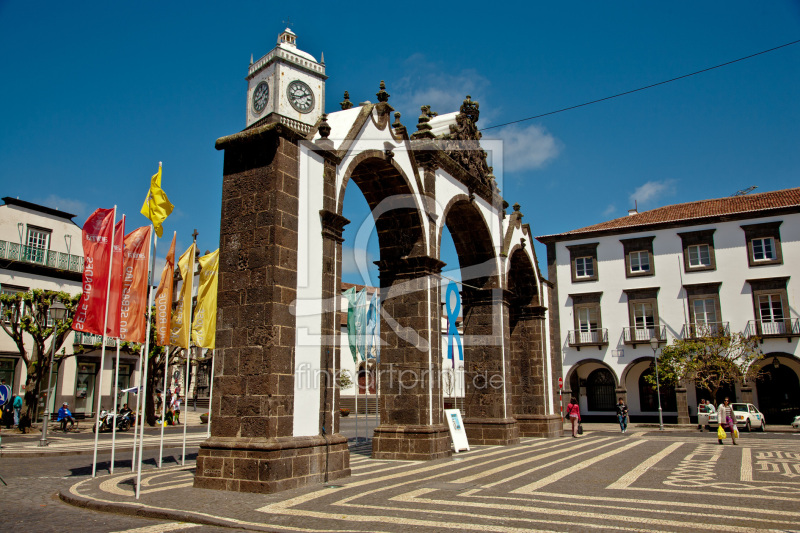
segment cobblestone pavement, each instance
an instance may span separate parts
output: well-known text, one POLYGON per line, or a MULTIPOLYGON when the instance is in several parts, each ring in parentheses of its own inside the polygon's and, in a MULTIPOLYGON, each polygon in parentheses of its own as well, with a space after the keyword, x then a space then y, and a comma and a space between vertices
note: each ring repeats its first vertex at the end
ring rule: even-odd
POLYGON ((369 442, 351 447, 352 476, 335 482, 271 495, 259 495, 192 488, 193 464, 143 472, 141 500, 133 499, 134 484, 130 472, 83 480, 60 492, 62 498, 71 503, 96 509, 247 530, 286 531, 576 531, 599 530, 628 531, 711 531, 799 530, 800 516, 800 454, 796 435, 742 435, 739 446, 719 446, 713 433, 640 431, 626 433, 590 430, 581 438, 524 439, 518 447, 480 447, 432 463, 371 460, 369 442))

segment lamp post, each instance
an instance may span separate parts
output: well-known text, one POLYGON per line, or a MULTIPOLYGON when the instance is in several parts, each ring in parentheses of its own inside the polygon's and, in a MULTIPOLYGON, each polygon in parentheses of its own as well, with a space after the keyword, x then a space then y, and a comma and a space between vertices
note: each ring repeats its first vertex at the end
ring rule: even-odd
POLYGON ((658 407, 659 419, 659 428, 662 432, 664 429, 662 411, 661 401, 660 396, 660 388, 658 366, 656 354, 659 344, 659 340, 655 337, 650 337, 650 345, 653 351, 654 355, 655 368, 656 372, 657 392, 658 407))
POLYGON ((54 360, 54 356, 59 322, 64 320, 67 310, 61 301, 55 300, 48 310, 49 315, 53 322, 53 339, 51 347, 51 356, 48 374, 48 390, 45 405, 45 411, 42 428, 42 435, 38 446, 48 446, 47 435, 48 424, 50 416, 50 394, 52 382, 52 368, 54 360))

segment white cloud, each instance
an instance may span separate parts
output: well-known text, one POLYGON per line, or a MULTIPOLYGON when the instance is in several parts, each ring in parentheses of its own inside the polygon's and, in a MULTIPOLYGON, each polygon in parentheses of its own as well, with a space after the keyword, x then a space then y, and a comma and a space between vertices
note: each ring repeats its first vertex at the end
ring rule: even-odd
POLYGON ((89 214, 87 211, 87 204, 82 201, 67 198, 63 198, 53 194, 52 194, 39 203, 42 205, 72 214, 76 215, 79 219, 89 214))
POLYGON ((368 269, 372 264, 375 259, 374 259, 371 253, 364 249, 355 249, 346 245, 342 247, 342 271, 343 275, 348 274, 360 274, 361 270, 358 264, 365 265, 368 269))
POLYGON ((535 124, 531 124, 526 126, 512 125, 488 132, 484 138, 499 138, 503 140, 503 170, 511 172, 528 170, 540 168, 558 156, 562 148, 562 143, 550 134, 544 127, 535 124))
POLYGON ((446 72, 446 65, 429 61, 423 54, 413 54, 402 64, 404 74, 387 88, 389 92, 398 95, 390 100, 390 104, 403 113, 403 122, 410 131, 414 132, 421 105, 430 105, 432 110, 440 114, 458 111, 467 94, 474 100, 480 101, 490 85, 490 81, 473 69, 464 69, 456 73, 446 72))
POLYGON ((610 203, 602 213, 603 217, 608 217, 612 215, 616 212, 616 206, 610 203))
POLYGON ((675 194, 675 188, 676 180, 671 179, 660 181, 649 181, 636 188, 629 198, 632 206, 637 203, 639 207, 646 206, 650 206, 658 204, 662 204, 661 199, 675 194))

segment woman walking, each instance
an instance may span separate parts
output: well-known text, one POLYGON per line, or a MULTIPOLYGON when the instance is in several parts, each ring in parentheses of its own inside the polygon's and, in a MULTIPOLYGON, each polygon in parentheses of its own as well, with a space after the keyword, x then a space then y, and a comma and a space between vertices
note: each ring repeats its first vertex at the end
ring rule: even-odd
POLYGON ((567 417, 570 419, 572 426, 572 436, 577 439, 578 436, 578 430, 579 424, 581 420, 580 413, 580 409, 577 400, 573 395, 570 400, 569 404, 567 405, 566 412, 567 417))
MULTIPOLYGON (((736 438, 737 430, 733 410, 729 402, 729 398, 726 397, 718 409, 718 417, 719 425, 725 430, 729 430, 731 433, 732 444, 737 446, 736 438)), ((724 444, 722 438, 718 438, 718 442, 720 445, 724 444)))

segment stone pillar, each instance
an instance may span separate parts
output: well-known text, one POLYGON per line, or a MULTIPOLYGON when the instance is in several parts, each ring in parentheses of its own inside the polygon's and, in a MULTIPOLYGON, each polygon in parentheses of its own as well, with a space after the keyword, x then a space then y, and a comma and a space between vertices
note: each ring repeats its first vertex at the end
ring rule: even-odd
POLYGON ((433 298, 437 281, 432 275, 441 271, 442 262, 430 257, 409 257, 395 260, 383 260, 379 262, 381 286, 381 336, 383 344, 378 372, 380 383, 380 424, 374 431, 372 456, 377 459, 428 460, 446 457, 452 454, 448 429, 444 420, 442 408, 440 337, 439 301, 433 298))
POLYGON ((303 136, 280 124, 271 124, 220 139, 216 148, 225 150, 222 191, 220 266, 218 297, 217 344, 211 437, 202 444, 198 456, 194 487, 244 492, 275 492, 350 475, 347 440, 339 435, 294 436, 294 369, 295 321, 290 307, 296 296, 299 191, 297 143, 303 136))
POLYGON ((744 403, 753 403, 753 389, 751 385, 746 384, 741 387, 741 401, 744 403))
POLYGON ((690 420, 688 406, 687 390, 683 384, 679 382, 675 389, 677 406, 677 424, 690 424, 690 420))
POLYGON ((510 315, 510 352, 511 356, 509 381, 514 418, 517 420, 520 437, 548 437, 559 436, 563 433, 563 429, 560 416, 547 414, 546 404, 547 400, 545 381, 546 377, 545 360, 550 355, 544 353, 543 335, 546 334, 544 323, 544 308, 532 305, 522 306, 513 305, 510 315))
POLYGON ((470 443, 477 445, 506 445, 519 443, 519 429, 513 414, 509 376, 511 359, 509 328, 509 306, 505 291, 501 289, 474 289, 463 286, 463 297, 465 385, 466 390, 464 426, 470 443))

